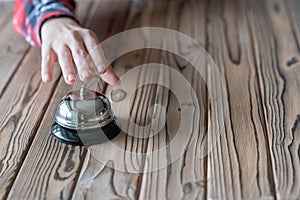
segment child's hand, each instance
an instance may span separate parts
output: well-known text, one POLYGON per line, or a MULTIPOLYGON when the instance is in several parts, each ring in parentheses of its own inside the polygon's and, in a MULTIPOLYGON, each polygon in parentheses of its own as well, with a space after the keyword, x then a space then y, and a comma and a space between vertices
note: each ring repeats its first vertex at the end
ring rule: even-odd
POLYGON ((96 69, 104 81, 111 85, 116 85, 119 81, 119 79, 113 71, 112 67, 104 68, 107 62, 101 49, 97 47, 99 43, 97 36, 90 30, 83 28, 73 20, 68 18, 56 18, 46 21, 41 30, 42 46, 42 62, 41 66, 42 80, 47 83, 51 81, 53 76, 53 67, 55 62, 58 61, 60 65, 66 83, 70 84, 74 84, 76 80, 76 71, 73 62, 75 63, 79 76, 80 80, 85 81, 89 79, 92 75, 92 71, 86 57, 90 54, 93 62, 96 69))

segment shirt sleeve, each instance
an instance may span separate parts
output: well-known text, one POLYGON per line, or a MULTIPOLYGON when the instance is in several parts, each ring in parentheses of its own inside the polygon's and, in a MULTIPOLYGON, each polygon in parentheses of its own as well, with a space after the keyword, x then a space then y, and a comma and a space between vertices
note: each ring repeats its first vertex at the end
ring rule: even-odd
POLYGON ((41 46, 41 40, 40 33, 41 27, 46 20, 51 18, 58 17, 69 17, 75 19, 75 14, 74 16, 75 8, 75 4, 74 0, 16 0, 15 2, 13 22, 13 27, 16 32, 33 46, 40 48, 41 46))

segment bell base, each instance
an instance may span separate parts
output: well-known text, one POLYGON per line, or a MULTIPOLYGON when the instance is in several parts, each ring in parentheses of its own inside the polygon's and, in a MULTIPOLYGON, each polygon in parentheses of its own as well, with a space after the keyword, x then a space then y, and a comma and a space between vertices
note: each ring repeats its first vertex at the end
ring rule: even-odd
POLYGON ((72 145, 79 146, 87 146, 104 143, 105 142, 115 137, 119 134, 121 130, 119 126, 119 123, 115 120, 103 127, 94 129, 81 130, 77 130, 66 128, 60 125, 56 122, 52 125, 51 132, 55 139, 56 139, 61 142, 72 145))

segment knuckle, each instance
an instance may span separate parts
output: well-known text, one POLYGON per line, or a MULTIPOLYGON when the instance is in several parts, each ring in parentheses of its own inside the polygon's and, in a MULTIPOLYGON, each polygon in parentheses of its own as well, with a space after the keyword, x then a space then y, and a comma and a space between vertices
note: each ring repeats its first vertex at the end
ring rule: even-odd
POLYGON ((87 59, 87 52, 86 54, 85 50, 82 49, 84 48, 76 48, 75 52, 78 58, 84 60, 82 59, 87 59))
POLYGON ((63 72, 68 73, 72 72, 71 66, 68 64, 65 64, 61 65, 61 68, 63 72))
POLYGON ((65 73, 69 73, 68 74, 73 72, 73 71, 70 65, 69 64, 65 64, 67 65, 64 65, 63 70, 64 68, 65 73))
POLYGON ((68 49, 66 45, 63 45, 60 49, 59 53, 59 57, 61 61, 66 62, 70 59, 69 58, 70 54, 68 49))
POLYGON ((52 63, 54 62, 53 56, 52 56, 50 51, 49 51, 45 53, 43 53, 42 58, 42 67, 46 67, 52 63))
POLYGON ((88 65, 94 67, 96 65, 94 63, 91 59, 88 61, 88 65))
POLYGON ((45 68, 46 66, 44 65, 47 65, 51 63, 51 56, 48 54, 46 55, 42 58, 42 63, 45 68))
POLYGON ((75 51, 77 55, 81 58, 87 57, 86 56, 86 55, 85 51, 81 48, 77 48, 75 51))
POLYGON ((88 54, 82 49, 77 49, 75 50, 77 55, 75 57, 74 55, 74 60, 76 64, 76 65, 79 69, 84 67, 86 63, 86 61, 88 58, 88 54))
POLYGON ((69 52, 67 51, 63 51, 61 54, 63 59, 66 60, 69 58, 69 52))

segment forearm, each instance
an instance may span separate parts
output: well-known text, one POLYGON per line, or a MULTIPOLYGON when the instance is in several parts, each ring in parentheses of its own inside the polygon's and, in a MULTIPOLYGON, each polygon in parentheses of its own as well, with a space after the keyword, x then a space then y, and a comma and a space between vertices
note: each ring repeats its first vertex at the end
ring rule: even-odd
POLYGON ((74 0, 16 0, 15 5, 13 22, 13 26, 15 30, 19 35, 25 39, 32 45, 38 48, 42 47, 41 46, 41 37, 40 33, 42 25, 46 20, 54 17, 58 17, 62 16, 69 17, 75 19, 74 13, 75 9, 75 4, 74 0))

